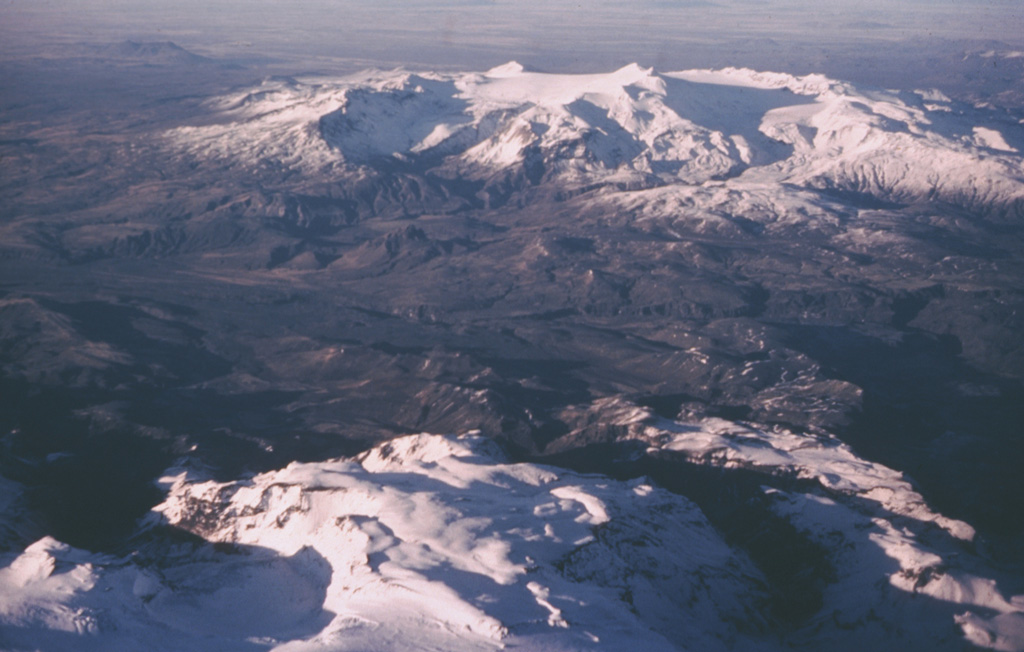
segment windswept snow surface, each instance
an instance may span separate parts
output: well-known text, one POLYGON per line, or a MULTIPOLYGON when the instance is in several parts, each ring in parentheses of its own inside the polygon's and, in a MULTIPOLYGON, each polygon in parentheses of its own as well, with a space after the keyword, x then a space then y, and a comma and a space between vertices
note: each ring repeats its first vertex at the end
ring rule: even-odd
POLYGON ((299 464, 232 483, 205 482, 186 468, 172 469, 162 481, 170 493, 148 520, 183 529, 223 548, 180 543, 152 562, 90 555, 46 537, 8 560, 0 574, 0 636, 10 650, 434 650, 673 650, 870 649, 898 645, 910 649, 961 650, 965 640, 998 650, 1023 648, 1024 596, 1007 599, 970 549, 971 528, 933 513, 899 474, 856 457, 846 446, 826 436, 757 429, 716 419, 691 424, 663 421, 638 408, 623 419, 652 450, 686 454, 693 459, 791 472, 820 481, 819 490, 803 493, 765 489, 778 513, 829 541, 837 571, 817 615, 782 641, 765 619, 766 580, 745 554, 727 545, 696 506, 641 479, 624 482, 537 465, 509 463, 496 443, 474 434, 458 437, 420 434, 392 440, 356 458, 299 464))
POLYGON ((34 544, 0 570, 0 634, 10 649, 294 650, 486 650, 502 648, 540 650, 621 649, 635 645, 652 650, 678 650, 671 641, 687 640, 702 650, 721 650, 750 645, 749 635, 737 629, 762 599, 760 574, 743 555, 730 549, 691 502, 640 482, 622 483, 534 465, 506 463, 496 445, 484 438, 419 435, 391 441, 356 459, 300 464, 235 483, 195 482, 181 469, 164 478, 171 492, 154 516, 217 543, 234 544, 233 553, 180 554, 153 566, 90 556, 47 538, 34 544))
POLYGON ((858 195, 878 201, 909 203, 935 200, 996 215, 1019 214, 1024 204, 1024 166, 1019 155, 1020 125, 993 112, 954 103, 937 93, 865 90, 818 75, 799 76, 734 69, 658 73, 634 64, 608 74, 572 75, 529 72, 513 62, 484 73, 441 74, 371 71, 342 80, 277 79, 213 103, 222 118, 214 124, 180 127, 166 134, 173 145, 194 155, 334 172, 344 176, 387 164, 426 167, 441 176, 485 180, 522 172, 533 184, 549 179, 569 188, 608 185, 618 188, 683 187, 736 178, 737 189, 753 183, 858 195))

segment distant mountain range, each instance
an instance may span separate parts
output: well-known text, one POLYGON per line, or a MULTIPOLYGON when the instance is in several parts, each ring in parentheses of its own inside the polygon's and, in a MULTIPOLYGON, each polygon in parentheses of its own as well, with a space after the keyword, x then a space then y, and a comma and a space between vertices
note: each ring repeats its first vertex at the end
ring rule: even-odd
POLYGON ((221 99, 215 108, 229 121, 217 126, 180 128, 168 134, 175 145, 198 155, 221 155, 237 162, 272 160, 309 170, 331 165, 336 171, 385 168, 388 172, 427 171, 443 179, 482 181, 487 191, 555 183, 564 191, 603 185, 633 190, 674 185, 689 186, 741 176, 763 187, 811 189, 862 196, 865 200, 906 204, 933 200, 992 216, 1020 217, 1024 204, 1020 175, 1021 127, 1003 115, 956 103, 933 91, 900 92, 867 91, 818 75, 799 77, 737 69, 659 74, 634 64, 605 75, 556 75, 528 72, 514 62, 482 74, 426 75, 401 72, 368 74, 340 82, 269 80, 260 87, 221 99))

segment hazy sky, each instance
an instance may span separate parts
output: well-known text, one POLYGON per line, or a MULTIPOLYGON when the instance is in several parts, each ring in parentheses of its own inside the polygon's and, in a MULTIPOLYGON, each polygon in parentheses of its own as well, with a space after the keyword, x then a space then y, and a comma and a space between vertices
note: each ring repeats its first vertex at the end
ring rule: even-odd
POLYGON ((603 0, 379 0, 370 3, 351 0, 147 0, 0 0, 0 37, 10 43, 67 41, 171 40, 197 51, 220 56, 325 56, 477 67, 511 59, 551 62, 554 67, 597 68, 627 60, 645 60, 649 64, 685 58, 686 48, 761 39, 790 43, 826 44, 873 43, 919 38, 996 39, 1019 43, 1024 41, 1024 3, 1017 0, 817 0, 634 0, 630 2, 603 0))

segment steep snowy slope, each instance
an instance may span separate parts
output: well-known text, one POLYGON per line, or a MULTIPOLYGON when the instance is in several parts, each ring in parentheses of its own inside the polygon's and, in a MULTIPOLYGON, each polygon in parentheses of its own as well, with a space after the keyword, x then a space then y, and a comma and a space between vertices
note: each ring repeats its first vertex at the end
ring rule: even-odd
POLYGON ((713 418, 689 425, 660 419, 645 410, 623 404, 614 423, 631 431, 623 440, 636 439, 649 445, 648 454, 663 459, 683 459, 715 468, 752 470, 791 478, 791 489, 761 487, 773 510, 828 549, 835 574, 824 589, 821 608, 793 637, 793 643, 840 650, 883 648, 903 637, 911 649, 958 649, 951 635, 942 631, 951 619, 962 628, 963 637, 978 646, 1012 650, 1024 648, 1024 595, 1008 598, 998 589, 994 571, 976 556, 974 530, 968 524, 934 513, 901 473, 861 458, 831 435, 797 434, 781 428, 766 429, 713 418), (804 478, 811 483, 792 482, 804 478))
POLYGON ((220 100, 223 123, 175 129, 167 135, 175 145, 194 154, 335 171, 336 175, 366 174, 365 166, 387 169, 430 169, 441 177, 495 181, 517 175, 528 185, 551 181, 569 189, 609 184, 622 188, 699 184, 752 172, 757 182, 804 187, 902 203, 932 200, 999 215, 1020 213, 1023 199, 1020 126, 992 112, 956 104, 933 92, 902 93, 861 89, 817 75, 801 77, 736 69, 658 73, 633 64, 609 74, 557 75, 528 72, 513 63, 482 73, 443 75, 372 72, 341 81, 267 80, 262 88, 220 100))

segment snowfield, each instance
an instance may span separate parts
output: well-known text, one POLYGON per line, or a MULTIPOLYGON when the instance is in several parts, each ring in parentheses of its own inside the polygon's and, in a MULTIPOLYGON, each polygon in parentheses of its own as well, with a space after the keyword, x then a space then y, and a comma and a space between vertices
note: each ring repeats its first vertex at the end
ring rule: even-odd
POLYGON ((820 481, 819 489, 808 493, 765 490, 779 514, 829 541, 837 571, 818 615, 780 642, 765 618, 766 580, 744 553, 727 544, 693 503, 639 479, 626 482, 531 464, 511 464, 495 443, 474 433, 460 437, 422 434, 393 440, 355 458, 300 464, 231 483, 204 481, 187 468, 172 469, 162 481, 169 494, 148 519, 150 529, 165 525, 197 535, 218 548, 182 538, 164 548, 159 561, 91 555, 44 537, 0 569, 0 631, 7 649, 289 650, 618 650, 640 646, 649 650, 820 649, 822 643, 844 651, 896 644, 921 649, 960 649, 965 639, 992 649, 1013 650, 1023 646, 1024 596, 1004 597, 980 560, 970 553, 971 528, 932 513, 899 474, 855 457, 847 447, 827 437, 761 430, 715 419, 696 424, 668 423, 636 409, 632 417, 637 439, 654 448, 732 465, 785 469, 820 481))
POLYGON ((513 62, 484 73, 442 74, 372 71, 341 80, 270 79, 261 87, 222 98, 210 106, 222 116, 215 124, 177 128, 165 134, 172 146, 193 155, 264 165, 271 163, 346 176, 384 165, 422 166, 443 177, 488 180, 524 173, 532 183, 554 180, 566 188, 608 185, 618 188, 683 187, 736 178, 737 188, 750 183, 858 194, 879 201, 906 203, 937 201, 998 216, 1019 215, 1024 209, 1020 125, 997 113, 955 103, 938 93, 865 90, 818 75, 796 76, 743 69, 701 70, 661 73, 633 64, 608 74, 572 75, 529 72, 513 62))
POLYGON ((462 438, 422 435, 393 440, 356 459, 300 464, 237 483, 196 482, 182 469, 165 478, 171 492, 152 518, 203 536, 208 542, 232 544, 231 552, 182 552, 155 566, 91 556, 47 538, 36 543, 0 571, 2 634, 13 649, 64 648, 74 639, 76 649, 229 650, 480 650, 514 648, 541 650, 620 649, 635 643, 653 650, 675 650, 670 640, 695 636, 702 649, 727 649, 748 638, 729 624, 744 621, 758 599, 759 572, 742 556, 729 548, 692 503, 640 482, 622 483, 534 465, 507 464, 495 444, 476 435, 462 438), (684 614, 672 605, 689 604, 684 614))

